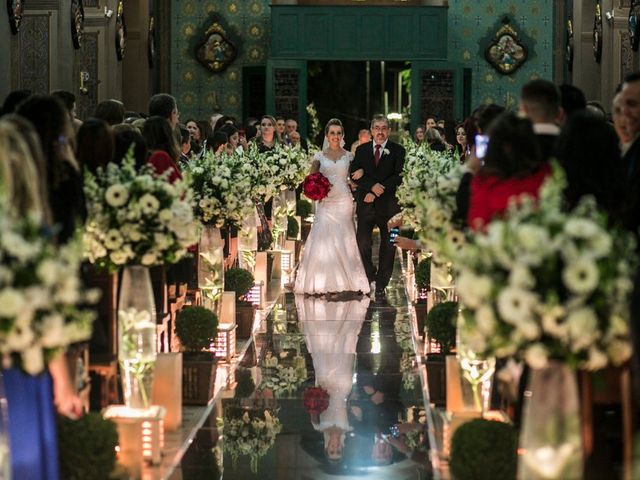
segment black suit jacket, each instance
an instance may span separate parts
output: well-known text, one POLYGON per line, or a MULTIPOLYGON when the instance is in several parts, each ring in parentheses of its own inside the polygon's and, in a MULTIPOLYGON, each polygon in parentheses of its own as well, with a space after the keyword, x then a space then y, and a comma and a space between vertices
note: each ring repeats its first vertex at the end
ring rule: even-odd
POLYGON ((402 174, 405 156, 405 150, 402 146, 391 141, 387 141, 385 148, 389 153, 382 153, 378 166, 375 165, 373 142, 364 143, 357 148, 354 159, 349 170, 353 172, 361 168, 364 170, 364 176, 355 182, 358 186, 356 193, 357 206, 358 210, 370 204, 363 203, 366 195, 377 182, 385 187, 384 193, 373 201, 375 213, 379 215, 392 216, 401 211, 395 194, 398 187, 402 182, 402 174))
POLYGON ((626 227, 638 237, 638 230, 640 227, 640 137, 638 137, 629 148, 622 159, 623 173, 625 175, 626 183, 625 193, 627 209, 624 213, 626 227))
POLYGON ((547 162, 556 156, 558 135, 546 134, 537 134, 535 135, 543 157, 543 160, 547 162))

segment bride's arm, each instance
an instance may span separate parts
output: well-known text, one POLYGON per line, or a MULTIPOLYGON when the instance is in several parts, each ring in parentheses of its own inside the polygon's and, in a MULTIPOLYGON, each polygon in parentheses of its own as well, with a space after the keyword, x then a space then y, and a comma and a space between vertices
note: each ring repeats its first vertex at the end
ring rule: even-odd
POLYGON ((319 160, 315 159, 314 159, 311 165, 311 168, 310 173, 316 173, 318 172, 320 168, 320 164, 319 160))

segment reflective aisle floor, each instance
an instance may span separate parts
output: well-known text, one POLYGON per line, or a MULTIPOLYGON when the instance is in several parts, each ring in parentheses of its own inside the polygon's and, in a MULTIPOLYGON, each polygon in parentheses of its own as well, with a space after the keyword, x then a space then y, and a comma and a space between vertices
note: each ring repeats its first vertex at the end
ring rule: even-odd
POLYGON ((399 260, 385 300, 357 297, 329 300, 283 293, 261 327, 254 343, 236 373, 237 386, 231 398, 222 398, 197 435, 174 478, 191 479, 274 479, 322 479, 326 478, 417 479, 430 478, 424 438, 422 398, 419 380, 412 367, 412 346, 409 309, 402 281, 399 260), (320 385, 329 395, 327 409, 319 413, 303 403, 305 389, 320 385), (216 417, 224 417, 226 421, 221 433, 216 417))

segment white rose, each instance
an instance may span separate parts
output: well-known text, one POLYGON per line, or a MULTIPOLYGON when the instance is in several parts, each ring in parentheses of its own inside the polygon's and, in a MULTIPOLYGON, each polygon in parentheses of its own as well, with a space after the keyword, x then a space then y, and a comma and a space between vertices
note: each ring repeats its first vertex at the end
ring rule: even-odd
POLYGON ((147 215, 151 215, 157 212, 160 206, 160 202, 158 200, 154 195, 147 193, 140 198, 139 203, 141 209, 143 213, 147 215))
POLYGON ((38 374, 43 371, 44 367, 45 367, 43 354, 42 349, 38 344, 29 348, 24 351, 21 356, 22 362, 22 366, 27 373, 34 375, 38 374))
POLYGON ((597 224, 588 219, 576 217, 569 218, 564 226, 564 231, 569 235, 575 238, 587 239, 595 236, 602 231, 597 224))
POLYGON ((112 262, 116 265, 123 265, 127 260, 127 256, 124 252, 120 250, 121 251, 115 251, 110 253, 109 257, 112 262))
POLYGON ((34 338, 34 334, 31 328, 27 327, 13 327, 10 331, 6 338, 6 345, 9 350, 15 352, 20 352, 26 349, 33 342, 34 338))
POLYGON ((568 333, 568 325, 564 322, 560 321, 565 314, 565 310, 560 306, 556 306, 552 308, 548 309, 541 313, 543 331, 557 338, 565 339, 568 333))
POLYGON ((77 304, 80 300, 80 295, 79 291, 80 287, 80 283, 79 278, 75 275, 68 275, 65 279, 55 295, 55 300, 67 305, 73 305, 77 304))
POLYGON ((23 294, 18 290, 11 288, 4 288, 0 293, 0 317, 11 318, 15 317, 25 306, 25 300, 23 294))
POLYGON ((58 314, 52 314, 42 318, 42 334, 41 343, 44 348, 53 348, 66 345, 65 326, 64 318, 58 314))
POLYGON ((13 256, 23 262, 28 261, 40 252, 40 243, 32 243, 26 242, 22 236, 10 231, 2 232, 1 240, 8 254, 13 256))
POLYGON ((116 208, 124 205, 128 201, 129 195, 127 188, 121 184, 115 184, 108 187, 105 193, 105 199, 107 203, 111 206, 116 208))
POLYGON ((603 369, 607 366, 608 362, 608 358, 606 354, 597 348, 592 346, 589 350, 589 355, 588 359, 583 366, 588 370, 594 371, 603 369))
POLYGON ((586 307, 582 307, 570 313, 567 318, 567 323, 572 345, 572 350, 576 351, 584 349, 590 346, 594 340, 599 337, 598 324, 598 319, 593 309, 586 307))
POLYGON ((477 308, 482 303, 484 303, 491 293, 491 288, 492 284, 490 278, 486 276, 478 276, 468 271, 463 271, 460 276, 458 282, 458 292, 463 304, 468 307, 473 309, 477 308))
POLYGON ((525 339, 531 341, 538 339, 540 336, 541 331, 539 326, 533 321, 529 320, 525 320, 517 323, 516 327, 525 339))
POLYGON ((155 264, 157 261, 157 257, 155 253, 153 252, 148 252, 142 256, 141 261, 142 265, 149 266, 155 264))
POLYGON ((48 286, 54 285, 58 279, 58 263, 51 259, 45 259, 38 265, 37 270, 37 275, 44 284, 48 286))
POLYGON ((475 318, 477 326, 479 331, 488 336, 490 336, 494 333, 496 324, 495 316, 493 310, 490 306, 484 305, 476 310, 475 314, 475 318))
POLYGON ((525 360, 530 367, 536 369, 540 369, 545 368, 548 364, 548 353, 546 349, 543 344, 537 343, 527 348, 524 355, 525 360))
POLYGON ((631 356, 632 352, 632 348, 630 343, 626 341, 622 340, 613 340, 606 350, 612 362, 616 367, 627 361, 631 356))
POLYGON ((528 267, 524 265, 519 263, 515 263, 512 268, 509 277, 509 282, 512 286, 527 289, 532 288, 535 284, 535 279, 531 273, 528 267))

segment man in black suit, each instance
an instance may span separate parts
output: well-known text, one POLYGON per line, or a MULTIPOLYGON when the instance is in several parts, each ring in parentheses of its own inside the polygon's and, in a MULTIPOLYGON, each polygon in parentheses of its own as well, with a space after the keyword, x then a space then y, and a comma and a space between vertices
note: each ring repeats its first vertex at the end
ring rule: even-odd
POLYGON ((555 154, 557 139, 560 132, 559 124, 563 116, 563 112, 560 103, 560 95, 558 87, 550 81, 541 79, 537 79, 529 82, 522 87, 520 98, 520 112, 530 119, 545 161, 549 161, 555 154))
POLYGON ((376 299, 380 300, 385 296, 384 289, 388 284, 392 273, 395 255, 395 246, 389 242, 387 223, 392 216, 398 213, 400 209, 395 195, 397 187, 401 184, 405 153, 404 148, 388 139, 389 127, 387 118, 382 115, 376 115, 371 122, 371 130, 373 141, 362 144, 357 149, 350 170, 358 187, 356 192, 357 208, 357 242, 368 280, 376 283, 375 289, 376 299), (372 262, 372 232, 376 224, 380 231, 379 262, 377 269, 372 262))

